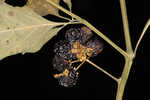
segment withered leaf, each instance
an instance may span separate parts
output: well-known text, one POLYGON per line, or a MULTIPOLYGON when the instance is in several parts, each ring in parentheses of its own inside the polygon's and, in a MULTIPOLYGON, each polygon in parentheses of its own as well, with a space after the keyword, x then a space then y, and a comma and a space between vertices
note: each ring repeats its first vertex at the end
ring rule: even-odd
POLYGON ((71 0, 63 0, 68 6, 71 12, 72 6, 71 0))
POLYGON ((0 0, 0 6, 3 2, 4 3, 5 0, 0 0))
MULTIPOLYGON (((31 8, 37 13, 42 16, 44 16, 50 14, 57 16, 59 16, 58 9, 53 6, 45 0, 28 0, 27 5, 27 6, 31 8)), ((60 0, 51 0, 57 4, 59 4, 60 0)))
POLYGON ((28 52, 32 53, 36 52, 49 40, 54 36, 56 35, 59 30, 63 28, 63 26, 61 27, 55 27, 59 25, 63 25, 62 23, 58 23, 49 21, 43 18, 31 10, 30 8, 26 7, 13 7, 6 4, 2 4, 1 6, 0 4, 0 60, 8 56, 13 55, 19 53, 24 53, 28 52))

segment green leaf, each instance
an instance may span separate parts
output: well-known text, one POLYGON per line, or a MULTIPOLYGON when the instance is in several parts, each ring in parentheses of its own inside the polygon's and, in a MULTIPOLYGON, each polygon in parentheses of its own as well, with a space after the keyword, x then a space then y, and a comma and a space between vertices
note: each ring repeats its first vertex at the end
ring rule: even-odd
POLYGON ((71 12, 72 8, 72 5, 71 0, 63 0, 68 6, 71 12))
POLYGON ((58 31, 64 27, 64 23, 58 23, 49 21, 43 18, 35 13, 30 9, 27 7, 12 7, 6 4, 2 4, 1 6, 0 4, 0 60, 8 56, 13 55, 19 53, 23 53, 23 54, 28 52, 32 53, 36 52, 41 49, 42 46, 49 40, 54 36, 56 35, 58 31), (62 25, 61 27, 56 27, 59 26, 62 25))

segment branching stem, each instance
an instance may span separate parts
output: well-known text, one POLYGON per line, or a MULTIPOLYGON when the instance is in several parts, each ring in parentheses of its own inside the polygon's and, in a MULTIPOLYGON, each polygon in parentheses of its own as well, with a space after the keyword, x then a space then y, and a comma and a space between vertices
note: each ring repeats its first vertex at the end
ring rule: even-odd
POLYGON ((125 63, 123 71, 121 76, 118 82, 118 87, 117 91, 116 100, 122 100, 123 96, 123 95, 125 88, 127 82, 131 67, 132 67, 133 58, 134 54, 133 53, 132 46, 131 42, 129 29, 128 22, 126 7, 126 5, 125 0, 120 0, 121 11, 123 24, 124 32, 126 47, 126 51, 128 55, 128 57, 123 56, 125 57, 125 63))
MULTIPOLYGON (((98 35, 102 38, 113 47, 124 56, 125 60, 125 63, 123 71, 121 77, 119 79, 115 77, 97 65, 92 62, 88 59, 84 60, 95 67, 104 73, 117 82, 118 86, 116 98, 116 100, 122 100, 123 96, 123 95, 127 81, 130 71, 133 62, 133 58, 134 58, 138 47, 144 35, 150 24, 150 18, 144 28, 140 37, 136 45, 134 52, 133 53, 132 46, 130 36, 128 21, 127 15, 126 6, 125 0, 120 0, 121 11, 123 23, 124 32, 126 47, 126 51, 123 50, 118 46, 102 33, 98 30, 95 27, 85 20, 76 15, 60 6, 55 3, 51 0, 47 0, 50 4, 57 8, 76 19, 79 23, 81 23, 85 25, 95 32, 98 35)), ((82 62, 81 65, 80 65, 76 68, 79 69, 84 62, 82 62)))
POLYGON ((129 52, 132 53, 133 52, 132 47, 130 36, 129 28, 127 14, 126 5, 125 0, 120 0, 121 11, 123 24, 124 32, 125 39, 126 45, 126 50, 129 54, 129 52))
POLYGON ((130 68, 131 70, 133 60, 132 57, 128 57, 130 58, 126 58, 126 60, 123 72, 118 82, 118 87, 117 91, 116 100, 122 100, 123 96, 123 95, 127 81, 130 71, 130 68))

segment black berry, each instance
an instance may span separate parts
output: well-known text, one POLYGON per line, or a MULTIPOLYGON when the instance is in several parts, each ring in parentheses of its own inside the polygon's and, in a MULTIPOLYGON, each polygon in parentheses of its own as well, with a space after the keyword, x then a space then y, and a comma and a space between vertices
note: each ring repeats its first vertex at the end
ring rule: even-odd
POLYGON ((69 71, 68 76, 63 75, 65 76, 61 76, 58 78, 59 84, 65 87, 71 87, 75 85, 76 85, 78 78, 78 73, 73 69, 69 69, 69 71))
POLYGON ((97 38, 93 38, 95 39, 92 39, 86 43, 86 47, 89 48, 93 49, 91 51, 92 56, 91 57, 97 56, 102 50, 103 48, 103 44, 101 43, 102 42, 97 39, 97 38))
POLYGON ((70 49, 71 51, 72 45, 69 41, 65 40, 61 41, 63 40, 59 41, 58 44, 57 42, 54 48, 54 52, 55 52, 57 56, 59 56, 65 59, 66 60, 75 60, 76 59, 76 55, 74 54, 69 53, 70 49))

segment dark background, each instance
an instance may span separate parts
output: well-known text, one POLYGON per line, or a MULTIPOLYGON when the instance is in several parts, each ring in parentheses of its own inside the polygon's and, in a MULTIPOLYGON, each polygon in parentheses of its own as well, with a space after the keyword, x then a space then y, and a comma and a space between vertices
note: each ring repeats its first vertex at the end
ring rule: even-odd
MULTIPOLYGON (((53 46, 58 40, 63 39, 64 33, 69 28, 75 26, 68 26, 61 30, 54 38, 44 45, 42 49, 38 52, 33 54, 28 53, 24 55, 19 54, 12 56, 6 58, 0 61, 1 85, 1 89, 3 93, 7 97, 17 97, 21 96, 23 98, 31 96, 35 98, 36 97, 49 97, 54 96, 55 98, 76 99, 80 100, 81 98, 83 99, 86 97, 90 98, 93 100, 115 100, 116 90, 117 86, 115 82, 107 76, 100 71, 88 64, 84 64, 79 71, 80 75, 77 85, 71 88, 66 88, 59 86, 57 81, 53 78, 52 73, 52 66, 51 62, 54 55, 53 50, 53 46)), ((73 0, 73 13, 74 13, 87 20, 118 45, 122 48, 125 49, 124 41, 121 15, 120 11, 119 0, 73 0)), ((149 48, 149 37, 150 27, 144 37, 141 43, 137 52, 137 55, 134 61, 127 84, 124 95, 124 100, 133 100, 138 98, 140 100, 150 100, 149 91, 149 72, 150 74, 149 65, 149 55, 150 57, 149 48)), ((149 9, 150 11, 148 0, 127 0, 127 6, 130 30, 133 47, 133 49, 146 22, 150 16, 149 9)), ((96 57, 91 59, 95 63, 114 75, 114 76, 119 77, 123 69, 124 62, 124 58, 114 49, 102 39, 104 46, 103 52, 96 57)), ((21 0, 6 0, 9 4, 22 6, 25 2, 24 0, 20 1, 21 0)), ((44 18, 56 20, 55 18, 49 15, 44 18)))

